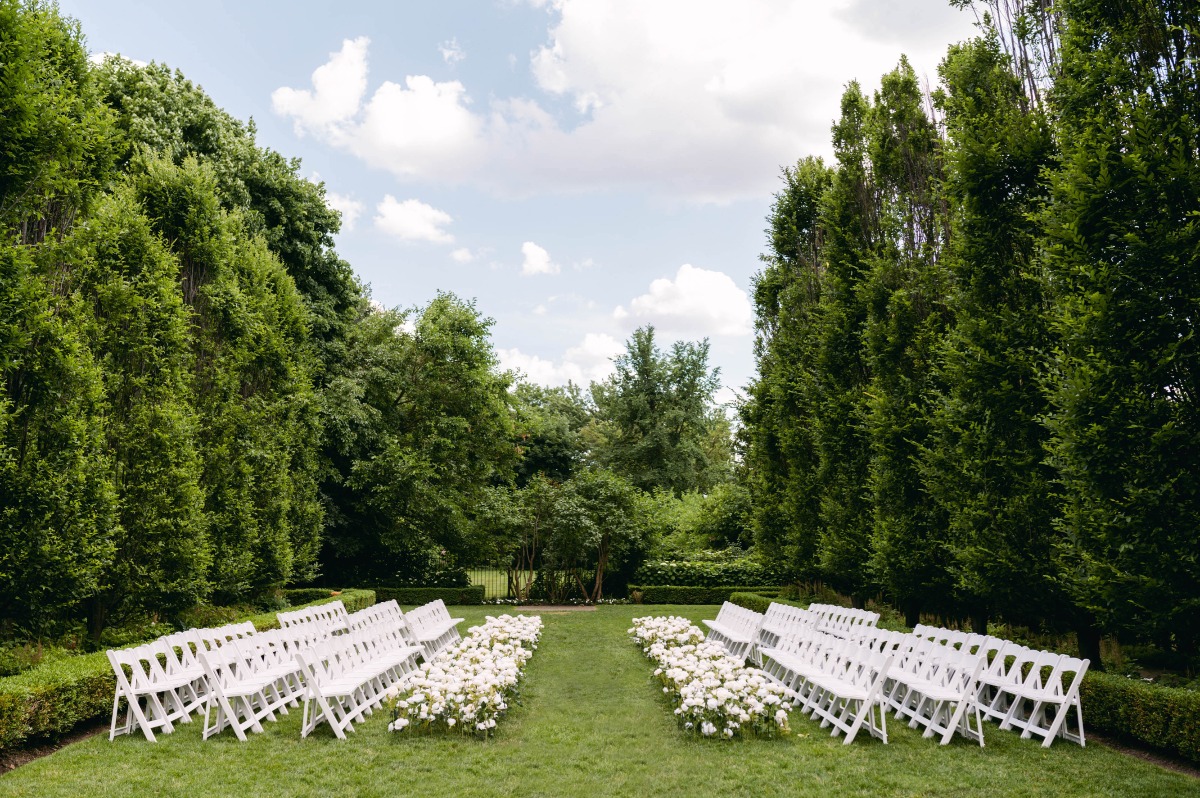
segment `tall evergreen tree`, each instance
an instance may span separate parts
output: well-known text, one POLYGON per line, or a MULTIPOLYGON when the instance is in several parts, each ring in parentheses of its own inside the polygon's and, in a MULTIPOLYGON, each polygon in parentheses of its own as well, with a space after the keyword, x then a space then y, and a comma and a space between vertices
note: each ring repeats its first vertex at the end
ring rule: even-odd
POLYGON ((871 375, 866 391, 866 431, 871 443, 867 485, 873 506, 870 565, 873 576, 891 600, 904 607, 909 624, 916 624, 921 608, 945 608, 949 584, 944 519, 924 486, 916 459, 928 435, 934 379, 933 359, 947 323, 943 253, 946 241, 946 221, 941 193, 941 149, 937 131, 923 109, 924 96, 911 65, 903 57, 897 68, 884 76, 867 121, 868 146, 872 175, 880 197, 878 238, 860 291, 867 309, 863 332, 864 359, 871 375))
POLYGON ((1196 335, 1200 288, 1200 6, 1190 0, 1112 4, 1090 0, 1063 2, 1062 73, 1051 96, 1057 115, 1054 133, 1062 152, 1061 167, 1053 171, 1051 200, 1042 218, 1048 236, 1046 262, 1054 295, 1054 330, 1062 338, 1053 360, 1050 454, 1060 476, 1064 502, 1061 551, 1068 586, 1078 602, 1111 629, 1151 635, 1160 643, 1193 654, 1200 643, 1200 550, 1195 541, 1200 524, 1200 484, 1194 476, 1200 457, 1200 349, 1196 335))
POLYGON ((818 577, 816 552, 820 533, 819 457, 816 434, 819 412, 816 361, 820 329, 819 311, 824 273, 821 208, 833 174, 820 159, 807 158, 783 170, 784 188, 776 194, 767 223, 768 252, 761 257, 765 265, 754 281, 757 334, 754 347, 759 375, 749 387, 749 400, 741 410, 747 442, 747 479, 751 490, 756 544, 771 558, 785 563, 798 578, 818 577))
POLYGON ((1049 343, 1043 283, 1035 263, 1039 232, 1031 217, 1044 195, 1039 174, 1053 162, 1054 152, 1045 117, 1025 94, 1014 63, 992 36, 952 48, 941 69, 947 129, 947 191, 954 231, 950 264, 955 286, 949 298, 955 319, 941 354, 940 382, 945 386, 934 422, 934 438, 925 453, 926 483, 949 520, 959 596, 983 628, 987 615, 998 612, 1015 619, 1036 619, 1055 603, 1050 552, 1055 506, 1043 453, 1046 435, 1039 419, 1046 408, 1037 377, 1049 343))
POLYGON ((870 441, 865 426, 867 411, 865 389, 871 377, 864 355, 862 338, 867 312, 861 288, 869 273, 872 254, 879 239, 879 194, 871 173, 868 132, 871 105, 857 82, 851 82, 842 96, 840 120, 833 126, 833 141, 838 167, 823 205, 824 252, 827 271, 822 286, 820 308, 821 328, 816 365, 819 399, 816 428, 819 464, 821 534, 817 549, 823 574, 836 586, 861 598, 871 583, 868 567, 872 526, 872 507, 867 486, 870 441))

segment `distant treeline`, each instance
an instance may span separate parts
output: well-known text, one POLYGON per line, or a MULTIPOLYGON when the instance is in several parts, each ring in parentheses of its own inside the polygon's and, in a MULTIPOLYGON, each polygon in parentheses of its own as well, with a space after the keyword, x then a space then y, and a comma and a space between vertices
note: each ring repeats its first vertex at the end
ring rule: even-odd
POLYGON ((1094 660, 1100 630, 1194 654, 1200 633, 1200 101, 1200 6, 1190 0, 1112 4, 1095 0, 1024 4, 958 1, 977 8, 984 36, 951 48, 939 69, 940 85, 928 96, 905 60, 870 98, 851 82, 833 130, 834 163, 808 158, 786 170, 769 219, 769 248, 756 283, 758 375, 743 413, 757 541, 799 578, 820 579, 863 598, 881 592, 915 619, 920 611, 1077 628, 1094 660))

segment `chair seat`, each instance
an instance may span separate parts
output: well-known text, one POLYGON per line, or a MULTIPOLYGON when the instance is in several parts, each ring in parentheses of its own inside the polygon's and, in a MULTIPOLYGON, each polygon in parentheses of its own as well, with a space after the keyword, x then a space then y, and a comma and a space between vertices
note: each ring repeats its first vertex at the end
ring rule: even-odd
POLYGON ((703 623, 709 627, 713 631, 725 636, 733 642, 746 643, 750 643, 750 637, 746 634, 742 632, 736 631, 725 625, 712 620, 703 620, 703 623))

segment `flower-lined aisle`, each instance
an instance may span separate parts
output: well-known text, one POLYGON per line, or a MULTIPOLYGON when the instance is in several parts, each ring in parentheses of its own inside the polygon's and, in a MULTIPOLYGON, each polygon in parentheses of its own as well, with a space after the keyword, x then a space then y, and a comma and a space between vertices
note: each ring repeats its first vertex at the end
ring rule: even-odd
POLYGON ((419 667, 407 680, 395 704, 397 719, 388 726, 389 731, 442 728, 489 735, 517 689, 525 664, 536 649, 543 625, 540 616, 502 615, 498 617, 488 616, 484 624, 471 628, 463 640, 419 667))
POLYGON ((788 712, 791 708, 781 687, 771 682, 761 671, 745 667, 742 661, 728 655, 721 645, 704 642, 704 632, 681 616, 633 618, 633 628, 628 630, 647 656, 658 664, 654 674, 671 700, 676 715, 685 729, 698 732, 703 736, 721 736, 731 738, 746 732, 768 737, 789 732, 788 712))

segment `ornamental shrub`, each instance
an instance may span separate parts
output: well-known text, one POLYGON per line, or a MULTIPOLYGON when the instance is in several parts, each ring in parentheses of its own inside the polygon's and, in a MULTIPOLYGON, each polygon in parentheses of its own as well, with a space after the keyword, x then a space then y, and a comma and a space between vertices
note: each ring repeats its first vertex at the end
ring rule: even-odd
POLYGON ((695 586, 631 585, 629 589, 631 597, 640 592, 640 604, 693 604, 697 605, 720 604, 729 600, 734 593, 754 593, 764 596, 775 596, 779 588, 766 586, 755 587, 737 586, 711 587, 695 586))
POLYGON ((785 570, 777 565, 764 563, 748 557, 728 561, 664 560, 646 562, 637 571, 633 580, 636 584, 711 587, 734 585, 781 585, 789 578, 785 570))

